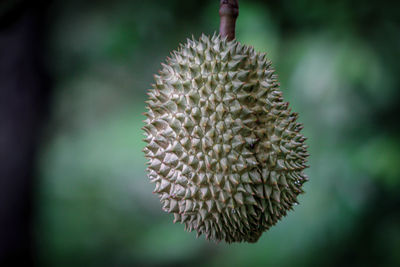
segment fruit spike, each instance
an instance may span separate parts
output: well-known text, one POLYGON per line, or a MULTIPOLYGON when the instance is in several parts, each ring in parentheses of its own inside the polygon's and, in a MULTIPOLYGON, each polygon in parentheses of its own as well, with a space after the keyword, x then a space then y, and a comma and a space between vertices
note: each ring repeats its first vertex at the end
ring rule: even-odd
POLYGON ((176 51, 172 52, 166 63, 155 77, 156 82, 150 90, 144 129, 147 143, 144 152, 148 160, 148 171, 150 180, 155 183, 155 192, 160 198, 163 210, 174 215, 174 222, 182 222, 189 231, 196 230, 199 235, 204 234, 207 239, 230 242, 256 242, 264 231, 272 226, 297 204, 297 195, 303 192, 302 187, 303 183, 308 180, 303 171, 306 167, 307 152, 304 137, 299 133, 302 127, 296 120, 297 114, 290 111, 288 103, 284 102, 270 61, 266 59, 265 54, 256 53, 253 48, 241 44, 234 40, 230 41, 215 34, 211 38, 203 34, 199 40, 189 40, 176 51))

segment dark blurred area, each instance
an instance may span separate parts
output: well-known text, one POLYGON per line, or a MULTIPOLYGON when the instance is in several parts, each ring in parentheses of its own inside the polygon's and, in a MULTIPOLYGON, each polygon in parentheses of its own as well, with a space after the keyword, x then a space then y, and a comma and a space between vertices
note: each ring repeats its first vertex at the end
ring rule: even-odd
POLYGON ((310 150, 310 167, 306 172, 310 178, 298 207, 254 244, 213 244, 184 231, 182 225, 172 223, 172 218, 163 212, 146 175, 141 130, 146 92, 165 57, 189 37, 212 33, 218 29, 218 0, 190 1, 177 0, 163 1, 76 1, 44 1, 2 0, 0 4, 0 266, 301 266, 400 266, 400 141, 399 137, 400 91, 400 2, 370 1, 273 0, 267 1, 239 0, 240 8, 236 34, 239 41, 267 54, 277 69, 284 97, 299 115, 310 150))
POLYGON ((45 117, 50 90, 50 82, 45 70, 44 53, 45 55, 44 32, 45 5, 35 7, 26 5, 21 1, 4 1, 0 5, 0 143, 0 266, 33 265, 35 254, 33 233, 34 223, 35 200, 38 180, 36 170, 39 134, 45 117))

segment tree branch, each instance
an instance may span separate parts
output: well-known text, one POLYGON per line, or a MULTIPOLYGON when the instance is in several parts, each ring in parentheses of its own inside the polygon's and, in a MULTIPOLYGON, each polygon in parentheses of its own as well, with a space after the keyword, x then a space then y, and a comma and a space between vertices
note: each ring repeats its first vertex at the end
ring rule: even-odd
POLYGON ((220 7, 219 11, 220 19, 220 35, 223 37, 227 37, 227 40, 231 40, 235 39, 235 28, 236 20, 238 16, 239 12, 239 9, 238 0, 220 0, 220 7))

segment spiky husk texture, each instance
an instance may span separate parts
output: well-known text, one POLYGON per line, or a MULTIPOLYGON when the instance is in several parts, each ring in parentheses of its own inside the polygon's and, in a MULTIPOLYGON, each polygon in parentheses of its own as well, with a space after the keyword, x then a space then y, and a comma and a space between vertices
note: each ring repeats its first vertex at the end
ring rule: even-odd
POLYGON ((189 40, 168 58, 161 71, 155 77, 156 82, 150 90, 144 127, 147 145, 144 150, 146 156, 149 160, 148 173, 150 180, 156 184, 155 191, 158 195, 165 211, 173 214, 176 222, 182 222, 189 231, 196 230, 199 234, 205 234, 207 239, 230 242, 256 242, 262 233, 271 227, 297 203, 297 195, 303 192, 301 188, 307 177, 303 172, 307 156, 305 138, 299 133, 302 127, 296 120, 297 114, 288 109, 288 103, 284 102, 270 61, 262 54, 255 52, 253 48, 243 45, 236 41, 228 41, 217 35, 210 37, 204 35, 198 40, 189 40))

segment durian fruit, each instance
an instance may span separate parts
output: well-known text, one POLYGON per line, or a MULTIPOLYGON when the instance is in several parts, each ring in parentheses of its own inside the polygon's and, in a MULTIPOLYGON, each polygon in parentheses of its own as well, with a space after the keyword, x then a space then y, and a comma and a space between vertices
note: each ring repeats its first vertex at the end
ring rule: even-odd
POLYGON ((243 45, 235 40, 230 41, 215 34, 211 37, 203 35, 199 40, 189 40, 177 50, 173 52, 155 78, 156 82, 148 93, 147 109, 144 129, 147 143, 144 151, 148 161, 148 175, 151 181, 155 183, 155 192, 160 198, 163 210, 174 215, 174 222, 182 222, 189 231, 196 230, 198 235, 204 234, 207 239, 230 242, 256 242, 262 233, 272 226, 297 204, 297 195, 303 192, 302 187, 303 183, 308 180, 303 171, 306 167, 307 154, 304 136, 300 132, 302 125, 296 122, 297 114, 292 112, 283 100, 275 72, 265 54, 258 53, 251 47, 243 45))

